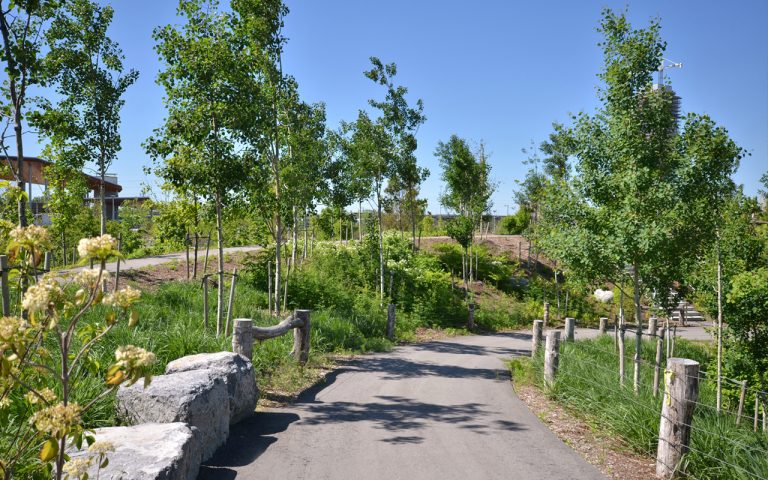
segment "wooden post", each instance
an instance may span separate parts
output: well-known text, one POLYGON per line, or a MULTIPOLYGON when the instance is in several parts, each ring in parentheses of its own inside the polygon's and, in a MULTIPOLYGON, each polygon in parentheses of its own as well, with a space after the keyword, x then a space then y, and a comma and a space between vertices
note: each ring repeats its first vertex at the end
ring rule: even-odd
POLYGON ((227 313, 225 331, 225 336, 230 334, 230 322, 232 318, 233 303, 234 299, 236 285, 237 273, 237 268, 234 268, 231 279, 231 285, 227 313))
POLYGON ((547 332, 545 348, 544 367, 544 376, 545 382, 548 386, 552 386, 555 380, 559 365, 559 363, 560 331, 551 330, 547 332))
POLYGON ((3 316, 10 316, 10 297, 8 273, 9 268, 7 255, 0 255, 0 290, 2 297, 2 312, 3 316))
POLYGON ((543 339, 543 320, 534 320, 533 325, 532 331, 532 335, 531 356, 535 357, 540 346, 541 346, 543 339))
POLYGON ((186 232, 185 241, 186 263, 186 277, 188 281, 190 278, 190 254, 189 250, 190 244, 190 238, 189 231, 186 232))
POLYGON ((571 342, 575 342, 575 318, 567 317, 565 320, 565 331, 566 341, 571 342))
POLYGON ((660 381, 660 372, 661 368, 662 354, 664 343, 664 329, 660 329, 657 339, 655 357, 654 373, 653 384, 653 395, 655 398, 658 394, 660 381))
POLYGON ((736 424, 738 425, 741 423, 741 419, 743 412, 746 396, 746 384, 747 384, 746 380, 741 380, 741 387, 739 400, 739 404, 737 414, 736 424))
POLYGON ((755 396, 754 414, 753 425, 753 432, 757 432, 758 428, 759 406, 759 395, 756 391, 755 396))
MULTIPOLYGON (((117 258, 115 280, 114 291, 117 291, 119 287, 119 281, 120 271, 121 259, 119 255, 117 258)), ((118 252, 121 252, 122 244, 122 233, 120 233, 118 237, 118 252)))
POLYGON ((651 316, 648 321, 648 329, 649 335, 656 335, 657 333, 657 317, 653 316, 651 316))
POLYGON ((614 352, 617 352, 618 350, 618 324, 616 323, 614 323, 614 352))
POLYGON ((272 315, 272 272, 271 265, 272 265, 271 260, 267 263, 268 277, 267 281, 268 285, 268 307, 269 315, 272 315))
POLYGON ((623 387, 625 380, 625 332, 623 327, 619 327, 618 345, 619 347, 619 368, 620 386, 623 387))
POLYGON ((656 475, 663 479, 671 479, 677 474, 681 458, 688 451, 694 408, 698 399, 699 387, 699 363, 692 360, 679 358, 669 358, 665 371, 665 390, 660 422, 656 464, 656 475))
POLYGON ((310 345, 310 332, 311 328, 310 315, 310 310, 296 310, 295 313, 296 317, 302 320, 302 326, 294 329, 294 341, 293 354, 299 364, 305 365, 308 360, 310 345))
POLYGON ((194 279, 198 278, 197 277, 198 251, 199 247, 199 236, 197 231, 195 231, 194 236, 193 264, 192 277, 194 279))
POLYGON ((209 256, 210 247, 211 239, 211 233, 210 229, 207 237, 206 250, 206 251, 204 259, 204 264, 203 275, 205 275, 207 271, 208 260, 209 256))
POLYGON ((469 330, 473 330, 475 326, 474 318, 475 308, 475 304, 473 303, 469 303, 468 306, 468 318, 467 327, 469 330))
POLYGON ((209 295, 208 276, 204 274, 202 284, 203 282, 203 298, 204 320, 204 326, 207 331, 209 324, 209 295))
POLYGON ((395 304, 389 302, 387 309, 387 320, 386 335, 389 340, 394 340, 395 336, 395 327, 396 317, 395 304))
POLYGON ((550 306, 549 302, 544 302, 544 309, 543 324, 543 328, 546 329, 549 323, 550 315, 550 306))
POLYGON ((232 351, 244 356, 248 361, 252 361, 253 345, 253 325, 252 320, 239 318, 234 320, 234 330, 232 338, 232 351))
POLYGON ((77 246, 73 247, 72 263, 73 265, 76 264, 77 260, 77 246))
POLYGON ((672 333, 670 353, 670 357, 673 357, 674 355, 676 339, 676 330, 677 326, 675 325, 673 328, 672 333))
POLYGON ((52 252, 48 251, 44 253, 44 261, 43 268, 44 272, 49 272, 51 268, 51 266, 52 252))

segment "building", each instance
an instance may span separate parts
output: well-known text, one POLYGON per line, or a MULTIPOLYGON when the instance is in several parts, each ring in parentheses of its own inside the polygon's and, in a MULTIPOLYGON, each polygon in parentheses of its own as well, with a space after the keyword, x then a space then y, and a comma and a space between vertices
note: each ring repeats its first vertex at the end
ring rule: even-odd
MULTIPOLYGON (((26 184, 29 201, 29 210, 34 216, 34 223, 47 226, 50 222, 46 208, 45 201, 48 191, 48 183, 45 177, 45 170, 52 162, 36 157, 24 157, 21 175, 22 181, 26 184), (37 187, 39 195, 33 195, 34 187, 37 187)), ((107 219, 119 220, 119 206, 128 201, 135 201, 139 203, 146 201, 149 197, 122 197, 118 194, 123 190, 116 175, 110 174, 105 176, 104 184, 107 219)), ((80 173, 86 180, 88 187, 92 192, 92 196, 83 199, 85 204, 92 204, 97 203, 102 182, 101 177, 80 173)), ((4 164, 11 163, 16 168, 17 157, 8 157, 0 154, 0 161, 4 164)), ((13 173, 0 171, 0 179, 14 181, 13 173)))

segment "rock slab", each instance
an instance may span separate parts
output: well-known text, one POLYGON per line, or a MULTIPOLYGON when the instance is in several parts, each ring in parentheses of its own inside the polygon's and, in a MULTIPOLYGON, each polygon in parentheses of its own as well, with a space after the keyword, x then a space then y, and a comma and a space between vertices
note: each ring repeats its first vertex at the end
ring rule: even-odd
POLYGON ((130 425, 136 425, 148 423, 161 423, 184 422, 198 430, 203 461, 209 459, 219 447, 226 442, 229 432, 229 398, 227 386, 219 373, 211 370, 195 370, 191 371, 155 376, 147 388, 140 382, 128 387, 121 386, 117 395, 117 414, 122 421, 130 425))
MULTIPOLYGON (((107 454, 108 464, 104 469, 98 470, 98 457, 94 458, 89 473, 89 478, 104 480, 196 480, 202 458, 200 444, 196 434, 187 424, 177 422, 160 424, 152 423, 133 426, 100 428, 94 431, 97 442, 111 442, 115 450, 107 454)), ((90 456, 85 445, 83 449, 69 452, 71 459, 90 456)))
POLYGON ((227 388, 229 399, 229 419, 230 425, 234 424, 253 414, 259 394, 254 375, 252 363, 242 355, 232 352, 217 352, 191 355, 180 358, 169 363, 166 367, 166 374, 172 374, 182 372, 198 370, 210 370, 222 376, 227 388))

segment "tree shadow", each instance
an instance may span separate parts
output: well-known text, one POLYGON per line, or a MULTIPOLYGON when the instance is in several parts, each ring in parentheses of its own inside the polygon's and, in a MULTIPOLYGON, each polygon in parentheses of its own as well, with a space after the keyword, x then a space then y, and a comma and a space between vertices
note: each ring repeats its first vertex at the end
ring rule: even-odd
MULTIPOLYGON (((422 429, 428 427, 428 424, 449 424, 481 434, 487 434, 493 431, 518 431, 526 428, 515 422, 491 419, 496 412, 487 411, 481 403, 470 403, 451 405, 441 405, 420 402, 397 396, 376 396, 377 402, 363 403, 347 402, 313 403, 296 406, 308 413, 296 425, 323 425, 343 423, 366 422, 373 423, 375 428, 391 432, 397 432, 422 429)), ((417 443, 421 441, 421 437, 409 436, 398 436, 382 440, 389 443, 417 443)))
POLYGON ((472 345, 452 342, 434 341, 431 342, 415 345, 412 348, 416 350, 440 353, 483 356, 494 355, 505 356, 520 355, 523 350, 503 347, 491 347, 476 345, 472 345))
POLYGON ((397 380, 433 376, 447 378, 461 378, 470 379, 475 378, 502 381, 509 381, 509 372, 503 369, 479 368, 471 368, 454 365, 448 365, 414 361, 402 358, 382 357, 357 358, 346 362, 347 366, 361 371, 381 373, 379 378, 383 380, 397 380))

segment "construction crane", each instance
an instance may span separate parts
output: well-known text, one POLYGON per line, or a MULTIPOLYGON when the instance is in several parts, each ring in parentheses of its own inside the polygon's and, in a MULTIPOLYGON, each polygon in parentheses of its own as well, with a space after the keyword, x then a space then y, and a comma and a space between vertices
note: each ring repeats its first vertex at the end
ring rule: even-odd
POLYGON ((658 68, 658 83, 659 89, 663 85, 664 75, 664 70, 672 68, 682 68, 683 65, 682 62, 674 62, 663 57, 658 68))

